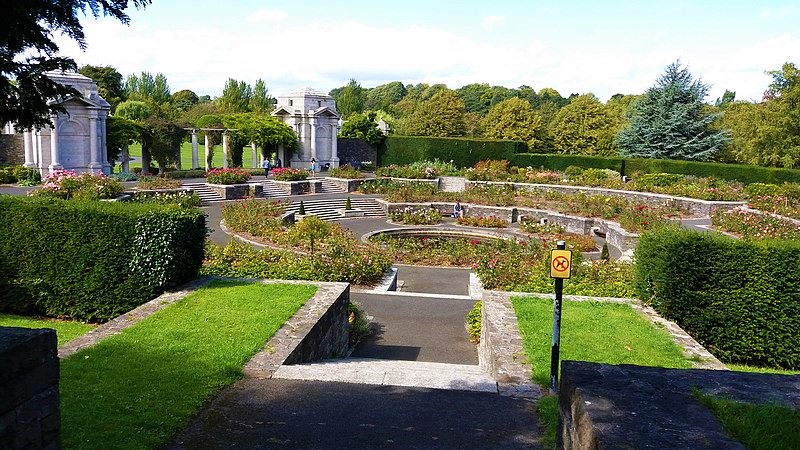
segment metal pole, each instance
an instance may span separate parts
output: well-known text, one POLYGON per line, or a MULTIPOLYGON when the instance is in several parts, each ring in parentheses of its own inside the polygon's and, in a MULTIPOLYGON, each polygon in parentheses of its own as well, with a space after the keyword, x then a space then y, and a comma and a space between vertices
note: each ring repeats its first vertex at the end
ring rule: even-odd
MULTIPOLYGON (((551 361, 550 374, 550 393, 555 394, 557 390, 559 362, 560 340, 560 334, 562 307, 563 278, 555 278, 555 285, 554 314, 553 318, 552 331, 551 361)), ((565 251, 566 245, 565 241, 557 241, 557 249, 565 251)))

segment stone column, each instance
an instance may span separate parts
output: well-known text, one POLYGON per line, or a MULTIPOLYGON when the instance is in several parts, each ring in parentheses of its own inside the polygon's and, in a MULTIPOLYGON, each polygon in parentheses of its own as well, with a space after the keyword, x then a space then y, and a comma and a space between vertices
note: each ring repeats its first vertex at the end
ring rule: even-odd
POLYGON ((51 163, 49 166, 49 170, 52 171, 63 169, 63 167, 60 162, 60 159, 58 143, 58 116, 59 115, 55 114, 50 117, 54 124, 51 125, 50 136, 50 141, 51 163))
POLYGON ((311 129, 310 132, 310 150, 311 158, 317 159, 316 136, 316 124, 317 122, 316 117, 310 117, 309 120, 311 129))
POLYGON ((32 131, 23 131, 24 151, 24 159, 25 157, 24 167, 29 168, 37 167, 34 161, 33 152, 33 148, 32 131))
POLYGON ((222 164, 223 168, 228 168, 228 143, 227 132, 223 131, 222 138, 222 164))
POLYGON ((89 121, 90 127, 89 133, 90 143, 90 155, 91 161, 89 165, 89 169, 93 174, 96 171, 102 171, 102 164, 100 163, 98 143, 98 132, 97 115, 96 111, 90 111, 89 121))
POLYGON ((100 130, 101 134, 100 147, 100 161, 102 165, 103 169, 103 173, 110 175, 112 171, 112 167, 108 158, 107 130, 107 111, 103 111, 99 118, 100 122, 100 130))
POLYGON ((338 124, 331 124, 331 151, 332 167, 339 167, 338 148, 338 124))
POLYGON ((210 169, 208 161, 209 161, 209 157, 211 150, 210 144, 208 136, 208 131, 206 131, 204 137, 205 154, 204 161, 204 167, 207 172, 210 169))
POLYGON ((257 152, 257 148, 255 143, 251 143, 251 157, 252 167, 255 168, 259 168, 259 160, 257 152))
POLYGON ((306 144, 305 123, 302 122, 302 119, 299 120, 301 121, 296 124, 297 128, 297 132, 300 143, 300 159, 305 159, 309 149, 306 144))
POLYGON ((129 173, 130 171, 129 163, 129 159, 130 159, 128 146, 127 144, 123 144, 121 155, 122 161, 122 172, 129 173))
POLYGON ((198 143, 197 130, 192 128, 191 132, 192 154, 192 169, 196 169, 200 167, 199 163, 198 152, 198 143))
POLYGON ((277 157, 281 159, 283 167, 289 167, 289 163, 285 157, 285 151, 284 146, 283 144, 279 144, 277 152, 277 157))
POLYGON ((41 136, 41 132, 39 128, 34 131, 30 131, 32 140, 34 161, 38 169, 44 169, 43 163, 44 157, 42 147, 41 136))

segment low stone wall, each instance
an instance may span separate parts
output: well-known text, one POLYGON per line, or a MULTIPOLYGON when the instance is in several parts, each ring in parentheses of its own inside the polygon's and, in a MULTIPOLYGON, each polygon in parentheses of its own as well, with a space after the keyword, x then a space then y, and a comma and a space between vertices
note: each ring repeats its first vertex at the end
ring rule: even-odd
MULTIPOLYGON (((269 378, 282 364, 297 364, 344 356, 348 349, 348 325, 350 288, 348 283, 310 283, 319 286, 316 295, 297 311, 293 317, 284 324, 266 344, 263 350, 256 354, 244 367, 244 373, 248 376, 260 378, 269 378)), ((280 283, 294 283, 290 281, 280 281, 280 283)), ((310 284, 307 282, 293 282, 303 284, 310 284)))
POLYGON ((419 184, 427 184, 432 186, 438 190, 439 182, 439 178, 429 179, 414 179, 391 177, 383 177, 377 179, 388 179, 394 182, 400 183, 419 184))
POLYGON ((718 419, 693 396, 693 388, 707 395, 719 396, 750 403, 777 403, 800 409, 800 374, 794 376, 693 369, 668 369, 627 365, 612 365, 570 361, 562 361, 559 394, 559 422, 557 434, 557 448, 572 449, 607 448, 697 448, 744 449, 742 445, 727 435, 718 419))
POLYGON ((597 221, 601 222, 606 234, 606 241, 608 245, 619 250, 621 254, 619 260, 626 261, 632 260, 634 251, 638 245, 639 235, 635 233, 631 233, 626 231, 618 224, 614 222, 604 221, 597 221))
POLYGON ((223 185, 207 183, 206 184, 209 188, 219 195, 225 200, 241 199, 246 197, 251 194, 258 196, 263 192, 263 186, 260 184, 243 184, 223 185))
POLYGON ((330 183, 334 184, 337 188, 345 190, 347 192, 353 192, 357 191, 359 186, 366 180, 364 179, 349 179, 329 177, 327 179, 330 183))
POLYGON ((296 195, 307 194, 311 192, 311 184, 309 180, 291 181, 284 181, 270 180, 273 184, 279 188, 286 195, 296 195))
POLYGON ((0 134, 0 165, 10 165, 15 166, 24 164, 24 142, 22 134, 0 134))
POLYGON ((0 448, 20 449, 25 448, 56 449, 61 448, 60 435, 59 366, 56 331, 48 329, 39 329, 35 330, 22 328, 0 327, 0 448))
POLYGON ((564 214, 551 211, 531 208, 523 208, 517 208, 518 220, 525 218, 532 218, 538 221, 542 219, 547 219, 547 223, 562 226, 567 232, 579 234, 590 234, 595 225, 596 219, 583 217, 571 216, 564 214))

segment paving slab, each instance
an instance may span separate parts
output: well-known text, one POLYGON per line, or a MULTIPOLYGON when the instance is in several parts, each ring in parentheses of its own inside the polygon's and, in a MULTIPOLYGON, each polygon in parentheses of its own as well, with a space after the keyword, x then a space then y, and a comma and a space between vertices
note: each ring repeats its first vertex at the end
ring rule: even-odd
POLYGON ((476 301, 468 298, 458 299, 445 299, 432 296, 405 296, 351 292, 351 300, 361 305, 369 316, 372 316, 374 334, 361 341, 352 353, 352 357, 414 361, 419 361, 474 365, 478 364, 477 346, 469 342, 465 326, 466 315, 476 301))
POLYGON ((398 269, 398 282, 403 282, 401 290, 405 292, 412 292, 432 294, 469 295, 470 269, 460 268, 449 268, 421 266, 395 265, 398 269))
POLYGON ((185 430, 178 433, 165 448, 174 449, 214 448, 219 449, 298 448, 350 449, 374 448, 541 448, 534 403, 528 401, 487 393, 341 383, 272 379, 268 380, 246 379, 225 390, 206 406, 185 430))

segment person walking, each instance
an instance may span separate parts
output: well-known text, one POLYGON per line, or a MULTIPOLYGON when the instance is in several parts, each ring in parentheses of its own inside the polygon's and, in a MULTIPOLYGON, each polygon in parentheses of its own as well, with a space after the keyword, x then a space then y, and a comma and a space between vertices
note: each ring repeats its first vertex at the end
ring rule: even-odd
POLYGON ((282 168, 282 163, 281 159, 277 156, 276 155, 275 164, 275 168, 282 168))
POLYGON ((314 178, 317 170, 317 164, 316 159, 312 157, 311 161, 310 170, 310 177, 314 178))
POLYGON ((269 159, 265 157, 262 162, 262 167, 264 170, 265 174, 265 178, 268 178, 269 176, 269 172, 271 167, 269 159))

